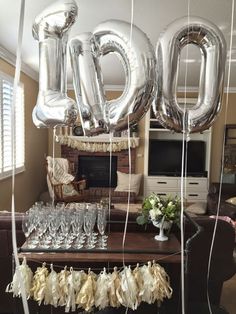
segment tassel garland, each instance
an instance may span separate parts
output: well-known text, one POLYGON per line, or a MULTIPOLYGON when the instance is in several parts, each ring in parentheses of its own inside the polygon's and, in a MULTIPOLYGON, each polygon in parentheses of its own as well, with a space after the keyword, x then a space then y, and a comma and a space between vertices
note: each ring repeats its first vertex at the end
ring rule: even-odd
POLYGON ((113 273, 107 273, 105 268, 101 273, 97 275, 89 269, 87 274, 83 271, 76 271, 71 267, 69 271, 66 267, 58 273, 53 269, 53 265, 50 266, 50 273, 43 262, 42 267, 38 267, 34 275, 24 259, 22 263, 13 276, 13 281, 6 287, 6 292, 13 293, 13 297, 21 297, 21 292, 19 274, 20 271, 26 291, 27 297, 35 300, 39 304, 51 305, 55 307, 60 306, 65 306, 65 312, 75 311, 80 308, 89 313, 95 307, 101 310, 109 306, 116 308, 122 305, 135 311, 141 302, 145 302, 151 304, 155 302, 159 304, 166 298, 171 298, 172 294, 172 289, 170 286, 169 277, 166 273, 163 267, 156 263, 149 263, 140 267, 137 263, 136 269, 132 270, 130 266, 124 268, 120 273, 115 266, 113 273))

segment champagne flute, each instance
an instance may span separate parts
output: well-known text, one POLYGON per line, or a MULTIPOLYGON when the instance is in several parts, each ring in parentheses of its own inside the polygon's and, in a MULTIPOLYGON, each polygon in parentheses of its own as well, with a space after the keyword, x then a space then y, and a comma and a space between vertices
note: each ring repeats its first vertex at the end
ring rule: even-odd
POLYGON ((25 236, 26 240, 26 245, 29 246, 29 237, 32 231, 32 226, 30 216, 29 214, 25 214, 23 217, 22 222, 22 230, 25 236))
POLYGON ((99 243, 100 244, 99 247, 101 249, 105 249, 107 247, 106 240, 105 232, 107 221, 107 210, 105 208, 101 208, 98 210, 97 223, 97 227, 99 232, 101 236, 99 243))
POLYGON ((62 246, 62 247, 66 248, 70 248, 73 241, 70 236, 71 221, 71 217, 66 213, 64 213, 63 218, 61 224, 61 230, 64 237, 64 242, 62 246))
POLYGON ((95 247, 94 243, 92 241, 92 233, 94 226, 95 223, 93 217, 93 212, 86 212, 84 216, 84 231, 87 237, 87 243, 86 247, 87 249, 91 249, 95 247))
POLYGON ((84 240, 84 236, 82 233, 82 229, 84 221, 84 212, 83 210, 79 210, 75 212, 73 216, 72 229, 74 234, 76 238, 75 242, 74 243, 74 247, 78 249, 83 247, 84 240))

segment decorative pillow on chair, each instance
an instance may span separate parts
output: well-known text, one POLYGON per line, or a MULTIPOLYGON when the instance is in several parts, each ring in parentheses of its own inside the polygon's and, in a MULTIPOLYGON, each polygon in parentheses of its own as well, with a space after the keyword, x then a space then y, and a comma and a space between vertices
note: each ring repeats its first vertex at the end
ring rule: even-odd
POLYGON ((236 197, 232 197, 228 199, 225 201, 225 202, 229 203, 233 205, 236 205, 236 197))
POLYGON ((63 184, 62 188, 63 196, 64 197, 79 195, 79 193, 77 192, 72 184, 63 184))
POLYGON ((186 210, 189 214, 190 213, 198 215, 201 215, 206 214, 206 206, 207 204, 203 202, 199 202, 192 204, 187 207, 186 210))
MULTIPOLYGON (((115 190, 117 192, 129 192, 129 174, 123 173, 119 171, 117 171, 117 186, 115 190)), ((130 192, 134 192, 137 196, 139 192, 142 175, 143 174, 131 174, 130 187, 130 192)))

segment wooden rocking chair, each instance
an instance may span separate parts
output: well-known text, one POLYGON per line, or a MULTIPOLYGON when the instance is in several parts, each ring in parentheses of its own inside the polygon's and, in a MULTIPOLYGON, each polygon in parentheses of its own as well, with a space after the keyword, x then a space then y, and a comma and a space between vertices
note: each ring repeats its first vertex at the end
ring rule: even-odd
POLYGON ((66 202, 64 203, 73 202, 80 202, 84 200, 83 196, 81 191, 84 185, 84 181, 76 181, 74 176, 69 173, 69 163, 67 159, 63 158, 53 158, 49 156, 46 158, 47 162, 47 181, 49 193, 51 198, 56 202, 66 202))

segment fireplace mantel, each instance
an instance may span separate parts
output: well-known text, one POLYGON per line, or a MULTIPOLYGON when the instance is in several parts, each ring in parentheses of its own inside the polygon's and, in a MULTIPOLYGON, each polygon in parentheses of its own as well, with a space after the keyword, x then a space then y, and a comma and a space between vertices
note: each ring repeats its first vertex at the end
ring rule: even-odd
POLYGON ((105 134, 97 136, 91 137, 77 136, 61 135, 57 135, 56 141, 62 145, 66 145, 72 148, 77 149, 81 151, 94 152, 110 152, 112 149, 112 152, 118 152, 122 150, 126 150, 130 147, 131 148, 135 148, 139 146, 139 137, 130 137, 130 140, 128 140, 128 137, 111 137, 105 134))

